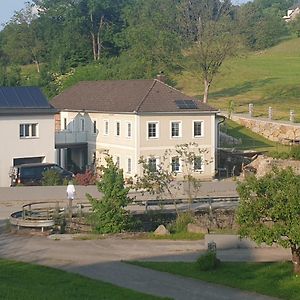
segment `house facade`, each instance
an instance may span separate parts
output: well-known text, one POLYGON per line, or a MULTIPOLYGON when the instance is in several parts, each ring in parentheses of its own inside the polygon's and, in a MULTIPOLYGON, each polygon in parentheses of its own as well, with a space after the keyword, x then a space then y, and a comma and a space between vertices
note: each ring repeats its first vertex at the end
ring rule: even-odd
POLYGON ((0 172, 0 186, 10 186, 11 182, 10 176, 13 171, 13 167, 22 163, 45 162, 54 162, 55 157, 54 144, 54 115, 58 112, 50 104, 38 88, 32 87, 0 87, 0 137, 3 144, 0 151, 0 163, 1 167, 0 172))
POLYGON ((195 164, 195 175, 205 179, 212 179, 215 173, 216 123, 216 116, 217 110, 193 98, 188 96, 158 80, 153 80, 131 80, 82 82, 56 96, 52 101, 52 105, 61 111, 56 118, 56 135, 57 161, 64 167, 69 167, 68 163, 75 164, 82 169, 87 165, 91 165, 96 162, 102 163, 107 154, 111 155, 116 163, 123 169, 125 177, 131 177, 142 174, 142 169, 138 162, 142 156, 154 166, 162 162, 166 149, 170 152, 166 164, 176 172, 179 179, 184 172, 182 163, 175 153, 175 145, 195 142, 198 146, 196 152, 202 149, 201 158, 202 163, 195 164))
POLYGON ((287 15, 282 18, 287 22, 289 22, 293 20, 299 15, 300 11, 300 3, 299 3, 297 4, 296 4, 291 7, 287 10, 287 15))

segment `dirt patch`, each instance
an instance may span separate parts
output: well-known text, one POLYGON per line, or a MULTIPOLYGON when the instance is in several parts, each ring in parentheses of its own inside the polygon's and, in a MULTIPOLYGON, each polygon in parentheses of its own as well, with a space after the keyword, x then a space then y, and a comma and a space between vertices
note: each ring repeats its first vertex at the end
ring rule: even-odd
POLYGON ((245 167, 242 177, 244 177, 248 175, 248 173, 255 173, 257 177, 261 177, 264 176, 272 170, 272 168, 276 167, 281 169, 285 169, 289 167, 290 167, 294 170, 296 174, 300 175, 300 161, 296 160, 281 159, 277 159, 263 155, 259 155, 255 160, 245 167))

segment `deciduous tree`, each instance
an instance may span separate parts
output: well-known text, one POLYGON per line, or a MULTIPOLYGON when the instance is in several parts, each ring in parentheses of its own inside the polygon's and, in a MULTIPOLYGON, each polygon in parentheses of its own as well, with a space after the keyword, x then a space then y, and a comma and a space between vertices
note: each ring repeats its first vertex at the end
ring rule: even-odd
POLYGON ((269 245, 277 244, 286 248, 291 248, 292 260, 295 273, 300 274, 300 181, 300 176, 295 174, 291 168, 283 170, 275 169, 271 172, 263 177, 259 178, 252 176, 248 178, 243 182, 239 183, 238 188, 238 192, 240 196, 240 203, 237 212, 237 220, 240 226, 240 232, 241 236, 250 238, 258 243, 265 243, 269 245))
POLYGON ((226 0, 222 1, 218 0, 183 0, 179 8, 181 13, 180 21, 182 33, 186 39, 188 47, 184 52, 187 58, 187 62, 186 66, 190 72, 192 71, 203 79, 204 88, 203 103, 208 102, 208 96, 210 87, 214 78, 219 71, 225 59, 236 54, 238 49, 239 41, 235 34, 235 29, 232 14, 233 14, 230 0, 226 0))

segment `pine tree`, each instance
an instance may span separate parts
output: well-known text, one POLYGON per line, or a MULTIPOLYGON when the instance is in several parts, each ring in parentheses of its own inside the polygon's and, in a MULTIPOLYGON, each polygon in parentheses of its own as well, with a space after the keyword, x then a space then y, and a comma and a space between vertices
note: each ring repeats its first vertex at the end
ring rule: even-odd
POLYGON ((131 229, 133 224, 132 219, 128 211, 125 210, 126 205, 130 202, 130 198, 128 196, 129 189, 124 187, 124 182, 123 171, 119 169, 114 163, 111 157, 106 158, 107 167, 102 167, 103 175, 101 179, 97 184, 98 192, 103 193, 103 197, 100 199, 93 198, 91 195, 87 194, 87 199, 91 202, 93 211, 91 217, 91 221, 95 231, 99 233, 116 233, 131 229))

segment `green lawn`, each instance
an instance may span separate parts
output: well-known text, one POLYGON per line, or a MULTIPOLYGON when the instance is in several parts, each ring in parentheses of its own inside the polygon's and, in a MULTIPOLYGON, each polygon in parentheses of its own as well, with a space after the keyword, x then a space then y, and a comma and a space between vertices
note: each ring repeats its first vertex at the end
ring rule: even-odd
POLYGON ((134 264, 144 267, 175 274, 229 286, 232 287, 255 292, 280 298, 290 300, 300 300, 300 278, 292 274, 292 264, 286 262, 278 263, 222 263, 218 269, 214 271, 198 271, 196 263, 174 262, 131 262, 134 264))
MULTIPOLYGON (((241 138, 242 144, 233 146, 237 149, 247 149, 261 151, 271 151, 288 152, 290 151, 290 147, 269 140, 260 135, 255 133, 243 126, 231 120, 227 119, 224 126, 221 127, 221 130, 227 134, 240 140, 241 138)), ((226 147, 228 145, 222 145, 222 147, 226 147)), ((228 146, 228 147, 232 148, 232 145, 228 146)))
POLYGON ((76 299, 84 300, 91 299, 104 299, 108 300, 119 299, 121 300, 126 299, 134 300, 147 299, 162 299, 154 296, 147 295, 127 289, 121 288, 108 283, 90 279, 82 276, 50 268, 24 263, 0 259, 0 299, 7 300, 27 300, 55 299, 59 300, 76 299))
POLYGON ((154 233, 146 233, 145 235, 141 236, 138 237, 141 238, 149 239, 162 240, 200 240, 204 239, 204 234, 200 233, 183 232, 180 232, 176 233, 172 233, 169 235, 158 236, 153 234, 154 233))
MULTIPOLYGON (((295 38, 283 42, 275 47, 229 60, 223 65, 220 74, 217 75, 212 85, 209 98, 209 103, 214 106, 221 109, 227 110, 229 100, 234 100, 236 112, 248 112, 248 103, 254 103, 254 114, 258 116, 267 116, 268 107, 272 106, 274 110, 273 114, 275 119, 288 119, 289 109, 295 109, 297 120, 300 121, 300 107, 299 103, 300 97, 300 38, 295 38)), ((171 78, 177 82, 177 87, 187 94, 196 96, 201 98, 203 93, 203 86, 201 80, 196 78, 195 74, 185 72, 181 75, 176 74, 171 78)))

